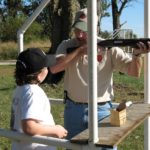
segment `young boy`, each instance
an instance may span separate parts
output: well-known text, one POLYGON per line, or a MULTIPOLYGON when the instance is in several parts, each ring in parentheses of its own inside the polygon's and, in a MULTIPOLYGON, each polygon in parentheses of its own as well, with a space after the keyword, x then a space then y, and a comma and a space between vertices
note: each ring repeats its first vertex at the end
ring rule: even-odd
MULTIPOLYGON (((11 125, 13 130, 33 136, 34 135, 53 136, 51 137, 63 138, 67 136, 67 130, 66 130, 60 125, 55 125, 52 114, 51 115, 50 109, 50 105, 49 100, 45 93, 39 86, 40 83, 43 82, 46 77, 48 73, 48 69, 46 69, 50 66, 51 60, 43 51, 37 48, 30 48, 19 54, 16 64, 15 77, 15 78, 17 86, 14 92, 12 106, 12 112, 11 125)), ((41 144, 23 141, 13 141, 12 144, 12 150, 55 150, 56 148, 54 147, 41 144)), ((55 71, 55 67, 53 67, 54 72, 55 71)))

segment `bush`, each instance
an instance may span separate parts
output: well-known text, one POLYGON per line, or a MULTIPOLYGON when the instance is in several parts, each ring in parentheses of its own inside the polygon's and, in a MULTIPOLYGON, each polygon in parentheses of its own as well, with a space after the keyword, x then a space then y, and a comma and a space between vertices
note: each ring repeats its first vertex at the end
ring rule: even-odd
MULTIPOLYGON (((18 16, 14 18, 9 16, 5 18, 5 21, 1 22, 0 27, 1 31, 0 29, 0 38, 2 42, 11 41, 15 41, 16 43, 17 39, 17 32, 19 29, 24 23, 27 17, 23 16, 18 16)), ((28 29, 26 33, 25 39, 24 40, 25 42, 29 42, 31 40, 40 39, 41 37, 41 35, 43 31, 43 26, 35 21, 36 22, 33 22, 31 26, 28 29)))
MULTIPOLYGON (((31 41, 35 41, 41 39, 41 35, 43 31, 43 29, 42 25, 38 24, 40 23, 35 22, 34 23, 33 22, 31 26, 30 26, 25 34, 24 39, 25 42, 27 43, 31 41)), ((44 34, 42 38, 46 37, 45 36, 44 34)))

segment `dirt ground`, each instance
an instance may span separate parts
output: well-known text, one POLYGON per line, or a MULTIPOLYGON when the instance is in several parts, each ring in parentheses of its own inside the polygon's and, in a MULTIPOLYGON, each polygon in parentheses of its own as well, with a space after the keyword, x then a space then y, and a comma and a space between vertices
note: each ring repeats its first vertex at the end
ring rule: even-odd
POLYGON ((129 100, 135 103, 142 102, 144 101, 144 92, 142 91, 134 91, 136 90, 132 88, 125 85, 119 84, 114 83, 114 91, 115 97, 114 102, 120 102, 126 100, 124 101, 129 101, 129 100))

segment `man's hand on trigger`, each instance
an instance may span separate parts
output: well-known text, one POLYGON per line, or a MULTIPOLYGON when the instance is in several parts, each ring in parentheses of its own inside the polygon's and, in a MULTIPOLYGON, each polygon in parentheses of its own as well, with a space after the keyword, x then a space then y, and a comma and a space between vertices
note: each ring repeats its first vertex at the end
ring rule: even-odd
POLYGON ((133 50, 133 55, 138 57, 139 56, 143 54, 147 54, 146 53, 150 52, 150 42, 147 42, 147 45, 141 42, 140 42, 137 44, 139 48, 133 50))

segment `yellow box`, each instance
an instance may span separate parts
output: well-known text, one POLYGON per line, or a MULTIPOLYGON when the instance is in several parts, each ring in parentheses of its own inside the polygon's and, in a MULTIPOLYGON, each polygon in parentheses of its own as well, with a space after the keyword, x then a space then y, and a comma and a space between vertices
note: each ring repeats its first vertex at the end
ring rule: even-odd
POLYGON ((111 125, 117 126, 121 126, 121 125, 125 124, 127 116, 126 118, 127 115, 126 114, 126 109, 124 109, 121 111, 116 111, 116 109, 111 109, 110 121, 111 125))

